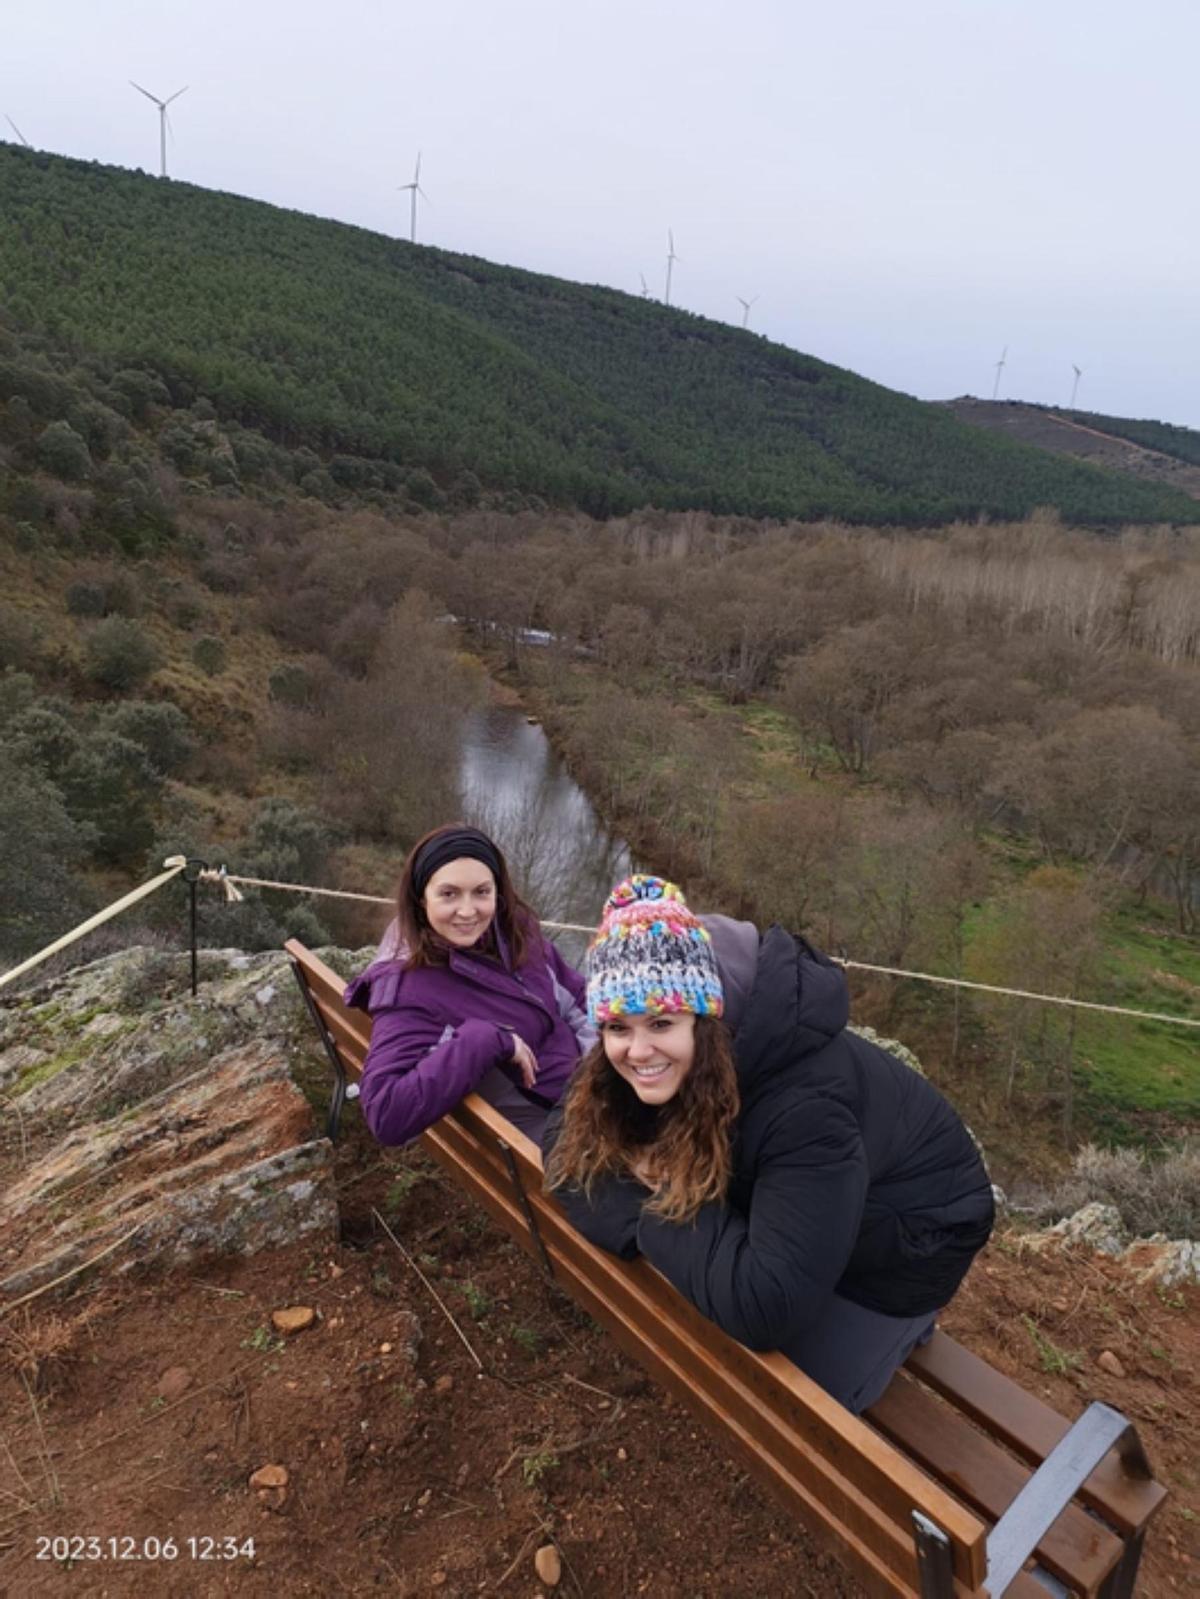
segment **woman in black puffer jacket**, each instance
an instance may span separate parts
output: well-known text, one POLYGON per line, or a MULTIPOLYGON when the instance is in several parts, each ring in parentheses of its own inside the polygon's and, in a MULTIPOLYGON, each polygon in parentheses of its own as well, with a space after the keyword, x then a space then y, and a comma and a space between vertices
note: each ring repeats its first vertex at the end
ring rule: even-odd
POLYGON ((993 1192, 976 1148, 956 1112, 935 1088, 900 1060, 847 1029, 848 995, 842 969, 777 926, 761 936, 751 924, 691 914, 678 889, 658 878, 634 877, 613 890, 588 961, 588 1014, 602 1034, 573 1077, 546 1128, 547 1181, 585 1237, 626 1259, 641 1253, 715 1323, 753 1349, 780 1349, 851 1410, 860 1411, 874 1402, 913 1347, 925 1339, 991 1231, 993 1192))

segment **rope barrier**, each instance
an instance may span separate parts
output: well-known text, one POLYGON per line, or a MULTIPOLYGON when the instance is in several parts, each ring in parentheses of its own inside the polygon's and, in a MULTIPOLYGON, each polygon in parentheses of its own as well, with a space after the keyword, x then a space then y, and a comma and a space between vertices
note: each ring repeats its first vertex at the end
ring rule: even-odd
MULTIPOLYGON (((1200 1017, 1196 1019, 1062 996, 1052 995, 912 970, 896 968, 832 956, 836 963, 845 968, 866 971, 935 984, 1068 1007, 1200 1029, 1200 1017)), ((229 874, 223 867, 199 872, 199 880, 218 884, 224 888, 228 900, 241 899, 235 884, 321 895, 389 906, 395 904, 392 899, 355 892, 310 886, 229 874)), ((541 925, 552 930, 595 934, 596 927, 589 925, 542 920, 541 925)))
POLYGON ((69 946, 161 887, 185 869, 187 863, 185 857, 179 856, 164 861, 164 871, 86 920, 17 966, 0 975, 0 989, 63 949, 69 946))
POLYGON ((834 957, 830 957, 845 967, 990 993, 1008 997, 1021 998, 1070 1007, 1174 1024, 1186 1027, 1200 1028, 1200 1017, 1196 1019, 1061 996, 1053 996, 1025 990, 926 973, 888 967, 834 957))
MULTIPOLYGON (((908 969, 896 968, 834 956, 833 960, 842 967, 944 986, 1190 1028, 1200 1030, 1200 1019, 991 984, 908 969)), ((150 894, 178 875, 189 864, 184 856, 174 856, 164 861, 164 871, 84 922, 18 966, 0 976, 1 988, 150 894)), ((387 906, 395 903, 388 897, 228 873, 224 866, 198 870, 195 880, 219 887, 230 904, 244 900, 237 885, 314 895, 387 906)), ((595 926, 546 920, 541 925, 552 930, 591 934, 596 931, 595 926)))

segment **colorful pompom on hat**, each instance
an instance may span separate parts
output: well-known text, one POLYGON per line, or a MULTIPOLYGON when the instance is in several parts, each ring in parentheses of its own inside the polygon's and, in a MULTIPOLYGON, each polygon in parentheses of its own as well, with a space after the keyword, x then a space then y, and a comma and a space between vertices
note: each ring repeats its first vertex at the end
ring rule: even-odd
POLYGON ((723 992, 710 937, 676 885, 656 876, 636 874, 617 884, 605 903, 600 928, 589 949, 587 961, 587 994, 589 1018, 595 1025, 625 1016, 689 1013, 719 1018, 723 1010, 723 992))

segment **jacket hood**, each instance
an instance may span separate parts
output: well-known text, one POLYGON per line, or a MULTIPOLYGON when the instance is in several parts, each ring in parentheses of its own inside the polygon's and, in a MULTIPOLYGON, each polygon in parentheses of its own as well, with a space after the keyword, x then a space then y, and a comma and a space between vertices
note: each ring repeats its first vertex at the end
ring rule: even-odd
POLYGON ((849 993, 843 969, 784 928, 775 925, 762 935, 753 982, 734 1033, 739 1076, 743 1091, 800 1058, 820 1050, 845 1029, 849 1018, 849 993))

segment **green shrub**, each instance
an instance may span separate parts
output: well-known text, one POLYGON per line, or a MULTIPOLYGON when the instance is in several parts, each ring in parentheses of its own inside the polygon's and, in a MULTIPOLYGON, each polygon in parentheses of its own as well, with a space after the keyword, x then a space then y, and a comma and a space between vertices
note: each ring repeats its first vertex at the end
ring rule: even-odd
POLYGON ((5 669, 0 674, 0 729, 6 729, 13 719, 29 708, 37 697, 34 679, 27 673, 5 669))
POLYGON ((205 635, 195 641, 192 647, 192 659, 196 666, 208 676, 215 676, 224 671, 227 661, 227 651, 224 643, 219 637, 205 635))
POLYGON ((81 617, 102 618, 106 613, 106 601, 103 586, 94 580, 81 580, 71 583, 66 592, 66 603, 69 614, 81 617))
POLYGON ((123 617, 110 617, 98 623, 88 636, 84 648, 86 672, 96 683, 115 692, 123 692, 140 685, 159 665, 159 655, 151 639, 137 623, 123 617))
POLYGON ((92 458, 86 442, 66 421, 51 422, 38 438, 37 451, 40 464, 51 474, 67 481, 86 481, 92 474, 92 458))
POLYGON ((39 773, 22 765, 10 751, 0 751, 0 957, 14 961, 32 952, 70 925, 85 909, 81 890, 72 877, 71 869, 82 857, 89 841, 88 832, 69 816, 57 787, 39 773))
POLYGON ((84 617, 135 616, 140 608, 140 600, 135 582, 131 574, 116 567, 98 569, 84 574, 70 585, 66 592, 66 603, 69 614, 84 617))
POLYGON ((68 811, 75 821, 90 830, 94 839, 93 852, 101 863, 118 865, 132 864, 144 855, 154 837, 154 808, 163 780, 140 746, 104 728, 87 736, 61 772, 61 786, 68 811))
POLYGON ((35 769, 55 781, 65 766, 79 751, 81 738, 63 703, 46 697, 33 700, 11 717, 5 730, 5 740, 16 757, 24 765, 35 769))
POLYGON ((24 614, 8 604, 0 602, 0 670, 15 669, 19 670, 36 664, 41 654, 35 625, 24 614))
POLYGON ((135 744, 144 752, 154 769, 164 777, 177 775, 187 763, 195 749, 188 718, 179 707, 171 703, 129 700, 108 708, 104 714, 102 727, 135 744))
POLYGON ((269 674, 268 689, 270 698, 277 703, 296 709, 309 709, 313 703, 316 691, 316 684, 313 675, 303 666, 297 663, 288 663, 269 674))

